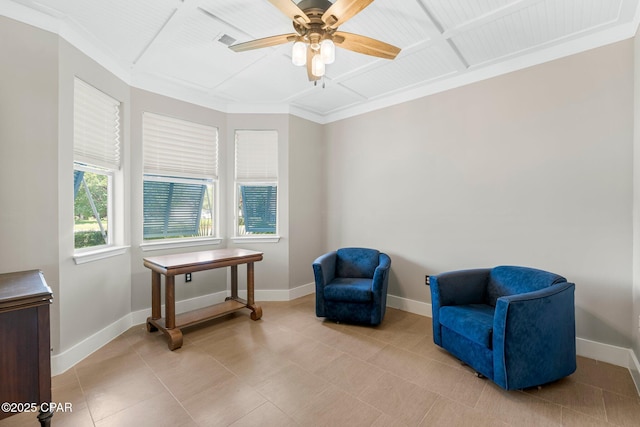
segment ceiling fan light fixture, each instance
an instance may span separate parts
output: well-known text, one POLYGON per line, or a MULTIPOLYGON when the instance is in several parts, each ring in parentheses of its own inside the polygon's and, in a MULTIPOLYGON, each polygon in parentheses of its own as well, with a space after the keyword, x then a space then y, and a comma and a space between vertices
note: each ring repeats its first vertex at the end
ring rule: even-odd
POLYGON ((297 66, 302 66, 306 65, 307 46, 304 42, 300 41, 296 41, 293 45, 292 50, 292 63, 297 66))
POLYGON ((330 39, 326 39, 321 42, 320 53, 322 60, 324 64, 332 64, 335 60, 335 46, 334 42, 330 39))
POLYGON ((311 70, 312 74, 316 77, 322 77, 325 73, 325 65, 320 54, 315 54, 312 59, 312 64, 311 70))

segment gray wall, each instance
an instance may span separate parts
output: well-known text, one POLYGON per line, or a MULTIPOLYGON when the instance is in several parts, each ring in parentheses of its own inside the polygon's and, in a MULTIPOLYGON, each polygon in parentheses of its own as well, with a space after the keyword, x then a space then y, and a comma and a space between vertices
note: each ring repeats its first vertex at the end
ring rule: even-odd
MULTIPOLYGON (((637 357, 640 357, 640 166, 640 128, 640 31, 635 35, 634 44, 634 75, 635 79, 634 96, 634 163, 634 178, 633 182, 634 186, 634 213, 633 217, 634 229, 633 256, 634 285, 633 290, 633 315, 631 320, 633 341, 633 349, 637 357)), ((640 379, 640 373, 636 373, 638 379, 640 379)))
POLYGON ((59 71, 58 112, 59 118, 58 151, 58 197, 57 204, 59 213, 57 241, 59 246, 60 286, 58 294, 60 309, 60 349, 54 349, 54 354, 64 351, 127 315, 131 307, 131 280, 130 257, 124 254, 85 264, 77 265, 73 259, 74 251, 73 224, 74 220, 73 201, 73 140, 74 80, 76 76, 121 102, 122 109, 121 132, 122 172, 113 183, 123 198, 114 200, 115 213, 112 226, 116 224, 118 232, 114 235, 117 245, 129 245, 129 228, 130 166, 129 149, 131 145, 129 120, 130 92, 129 86, 65 41, 60 38, 59 47, 59 71))
POLYGON ((576 283, 577 332, 579 337, 626 347, 631 345, 632 282, 633 64, 633 41, 626 41, 424 98, 327 125, 326 133, 327 163, 332 171, 327 175, 328 247, 359 245, 379 248, 392 256, 390 294, 429 303, 429 289, 424 286, 424 275, 459 269, 507 264, 527 265, 556 272, 576 283))
POLYGON ((324 126, 296 117, 290 116, 289 169, 291 178, 289 183, 290 215, 289 221, 290 255, 288 263, 290 271, 290 286, 293 288, 314 282, 313 273, 311 265, 314 259, 323 253, 325 249, 324 241, 325 235, 324 223, 326 190, 324 185, 327 169, 325 159, 324 126))
POLYGON ((0 69, 0 240, 1 247, 0 273, 36 269, 41 269, 55 296, 52 312, 52 345, 57 349, 59 343, 57 329, 59 308, 58 221, 58 166, 57 162, 58 114, 58 37, 48 33, 0 16, 0 56, 3 60, 0 69))

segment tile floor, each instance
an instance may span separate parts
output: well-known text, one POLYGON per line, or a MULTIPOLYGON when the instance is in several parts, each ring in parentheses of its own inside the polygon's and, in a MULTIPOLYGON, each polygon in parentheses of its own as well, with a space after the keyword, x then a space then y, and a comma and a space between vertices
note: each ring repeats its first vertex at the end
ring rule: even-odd
MULTIPOLYGON (((73 412, 56 414, 51 425, 67 427, 184 426, 492 426, 640 426, 640 399, 627 369, 579 357, 577 373, 540 389, 506 392, 486 380, 476 378, 473 372, 433 344, 430 319, 390 308, 382 325, 376 328, 331 323, 315 317, 314 295, 289 302, 263 302, 263 319, 256 322, 250 320, 247 313, 239 313, 192 328, 185 334, 183 348, 170 352, 161 333, 147 333, 143 325, 134 327, 65 373, 53 378, 53 401, 73 403, 73 412)), ((38 426, 33 414, 22 414, 0 421, 0 426, 38 426)))

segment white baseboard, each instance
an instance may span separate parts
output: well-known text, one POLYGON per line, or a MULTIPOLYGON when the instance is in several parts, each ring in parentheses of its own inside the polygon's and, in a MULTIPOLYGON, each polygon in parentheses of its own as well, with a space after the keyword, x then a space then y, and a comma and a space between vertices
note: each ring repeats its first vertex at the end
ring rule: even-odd
POLYGON ((389 307, 412 313, 428 317, 432 317, 432 308, 431 304, 413 300, 391 295, 387 295, 387 304, 389 307))
POLYGON ((114 339, 130 328, 133 324, 131 320, 131 315, 129 314, 118 320, 59 354, 52 355, 51 360, 51 366, 52 376, 58 375, 66 371, 82 360, 114 339))
MULTIPOLYGON (((112 324, 61 353, 51 356, 52 375, 61 374, 133 326, 144 323, 151 314, 151 308, 130 313, 112 324)), ((577 337, 576 342, 577 355, 628 368, 640 393, 640 364, 636 354, 629 348, 624 348, 577 337)), ((315 286, 312 282, 293 289, 283 290, 256 290, 255 297, 257 301, 287 301, 311 294, 315 292, 315 286)), ((432 309, 431 304, 391 295, 387 295, 387 303, 389 307, 428 317, 432 316, 432 309)), ((176 312, 184 312, 223 302, 228 293, 223 291, 176 302, 176 312)), ((246 298, 246 291, 239 291, 239 297, 246 298)))

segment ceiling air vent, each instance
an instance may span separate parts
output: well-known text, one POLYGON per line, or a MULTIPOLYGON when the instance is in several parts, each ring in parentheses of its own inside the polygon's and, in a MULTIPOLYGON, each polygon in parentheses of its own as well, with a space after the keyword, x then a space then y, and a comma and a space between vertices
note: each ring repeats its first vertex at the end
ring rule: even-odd
POLYGON ((221 43, 227 46, 229 46, 235 43, 236 39, 226 34, 224 34, 217 40, 221 43))

